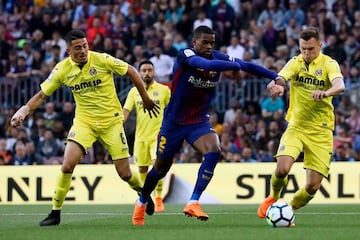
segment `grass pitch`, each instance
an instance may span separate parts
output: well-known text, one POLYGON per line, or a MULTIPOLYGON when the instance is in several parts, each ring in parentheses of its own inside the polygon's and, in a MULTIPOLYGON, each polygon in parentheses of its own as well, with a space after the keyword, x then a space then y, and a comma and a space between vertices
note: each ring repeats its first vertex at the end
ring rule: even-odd
POLYGON ((182 214, 183 205, 165 204, 165 212, 146 217, 144 226, 132 226, 131 221, 133 206, 129 205, 65 205, 62 211, 62 220, 60 226, 44 227, 36 226, 49 212, 51 206, 37 205, 0 205, 0 240, 9 240, 93 240, 97 239, 106 240, 114 239, 125 240, 198 240, 210 240, 259 239, 274 240, 278 239, 305 240, 359 239, 360 233, 360 205, 319 205, 311 204, 295 212, 295 227, 287 228, 275 228, 269 227, 264 219, 259 219, 256 214, 257 205, 202 205, 203 210, 209 215, 209 220, 205 222, 186 217, 182 214))

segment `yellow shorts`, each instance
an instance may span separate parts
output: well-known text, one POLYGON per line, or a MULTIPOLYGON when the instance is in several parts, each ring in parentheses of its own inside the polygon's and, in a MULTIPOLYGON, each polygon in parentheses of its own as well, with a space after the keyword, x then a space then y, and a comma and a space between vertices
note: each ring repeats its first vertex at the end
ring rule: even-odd
POLYGON ((91 147, 96 140, 100 142, 108 152, 114 161, 115 160, 129 158, 129 151, 125 133, 122 122, 120 121, 114 121, 112 124, 105 126, 98 122, 93 123, 88 121, 77 119, 75 117, 73 125, 70 130, 67 139, 76 142, 81 145, 84 149, 86 151, 91 147))
POLYGON ((134 163, 138 166, 152 166, 152 160, 156 159, 157 139, 156 137, 154 140, 138 141, 135 140, 134 147, 134 153, 133 151, 134 159, 134 163))
POLYGON ((288 127, 282 136, 280 142, 276 157, 284 155, 291 156, 296 160, 301 152, 304 151, 304 169, 311 169, 321 174, 326 177, 328 176, 331 160, 333 149, 333 135, 331 129, 312 130, 299 128, 292 126, 288 126, 288 127))

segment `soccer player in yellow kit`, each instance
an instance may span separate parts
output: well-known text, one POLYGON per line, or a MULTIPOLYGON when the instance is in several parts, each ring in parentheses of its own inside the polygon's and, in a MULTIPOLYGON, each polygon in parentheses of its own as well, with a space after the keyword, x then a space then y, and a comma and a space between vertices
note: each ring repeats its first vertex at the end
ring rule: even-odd
MULTIPOLYGON (((151 167, 156 158, 157 139, 163 117, 163 111, 169 102, 171 94, 169 87, 159 83, 154 80, 154 75, 155 73, 153 63, 148 60, 139 63, 139 72, 148 94, 153 101, 160 107, 160 112, 157 117, 150 119, 149 115, 145 113, 142 108, 143 103, 137 89, 134 86, 129 92, 123 108, 125 122, 127 119, 129 114, 135 106, 136 114, 136 127, 133 157, 134 155, 134 162, 139 168, 140 179, 144 182, 150 165, 151 167)), ((164 212, 164 206, 162 198, 163 180, 162 178, 158 183, 155 189, 155 212, 164 212)))
POLYGON ((96 140, 100 141, 112 157, 117 172, 121 179, 127 182, 136 191, 140 191, 142 185, 137 175, 131 172, 129 164, 129 154, 123 124, 123 115, 122 108, 117 96, 114 84, 113 73, 120 75, 128 74, 136 86, 143 100, 143 107, 150 115, 156 117, 159 111, 158 107, 149 97, 138 73, 135 68, 122 61, 107 54, 90 51, 85 33, 80 30, 72 30, 66 35, 67 49, 70 56, 57 64, 48 77, 41 85, 41 90, 37 93, 12 116, 11 123, 13 127, 20 126, 29 112, 38 108, 58 88, 63 85, 71 90, 76 104, 76 109, 74 121, 67 137, 67 143, 64 152, 64 157, 53 200, 52 212, 38 224, 42 226, 58 225, 60 221, 60 212, 67 193, 70 187, 73 170, 83 156, 96 140))
POLYGON ((333 148, 334 110, 332 103, 332 97, 341 93, 345 90, 343 78, 339 65, 337 61, 328 56, 321 53, 322 44, 319 38, 319 34, 316 28, 310 27, 305 29, 301 32, 299 37, 300 55, 293 57, 283 68, 278 74, 281 78, 275 82, 273 81, 269 83, 268 88, 273 96, 284 94, 285 80, 290 81, 290 95, 288 112, 286 118, 288 122, 288 126, 281 139, 276 156, 277 162, 276 168, 271 178, 271 190, 270 194, 258 208, 258 216, 264 219, 268 207, 280 198, 281 189, 287 184, 287 177, 293 164, 301 152, 304 151, 304 168, 306 172, 306 184, 295 193, 290 203, 291 207, 295 210, 305 205, 312 199, 319 188, 323 177, 327 177, 329 170, 333 148))

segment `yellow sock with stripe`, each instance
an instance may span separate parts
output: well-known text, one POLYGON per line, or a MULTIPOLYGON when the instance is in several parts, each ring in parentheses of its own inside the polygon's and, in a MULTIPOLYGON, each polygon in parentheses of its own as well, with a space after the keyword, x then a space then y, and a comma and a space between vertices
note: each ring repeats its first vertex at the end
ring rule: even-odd
POLYGON ((288 179, 287 175, 285 178, 280 178, 276 177, 275 173, 273 173, 271 179, 271 190, 270 195, 276 200, 280 198, 280 194, 283 187, 287 184, 288 180, 288 179))
POLYGON ((68 192, 70 188, 72 177, 72 173, 65 173, 61 172, 58 178, 57 184, 55 192, 53 199, 53 210, 61 210, 63 203, 68 192))
POLYGON ((300 189, 294 194, 293 198, 290 203, 290 206, 295 210, 300 208, 307 204, 314 196, 309 194, 304 187, 300 189))
POLYGON ((132 171, 132 173, 131 177, 128 181, 129 186, 136 191, 139 192, 141 191, 143 184, 141 182, 137 171, 132 171))
POLYGON ((159 180, 157 186, 156 184, 155 193, 155 197, 161 197, 162 199, 162 192, 163 188, 164 178, 163 178, 159 180))

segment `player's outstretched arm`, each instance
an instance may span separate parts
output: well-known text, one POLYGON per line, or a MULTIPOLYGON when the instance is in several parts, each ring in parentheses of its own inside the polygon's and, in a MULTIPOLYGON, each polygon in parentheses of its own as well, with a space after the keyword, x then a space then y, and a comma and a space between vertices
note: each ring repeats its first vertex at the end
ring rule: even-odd
POLYGON ((189 59, 188 64, 192 67, 200 68, 209 71, 213 70, 214 71, 223 71, 232 70, 236 71, 240 70, 240 66, 239 64, 235 62, 222 60, 212 59, 211 60, 195 55, 189 59))
POLYGON ((241 70, 252 74, 256 76, 263 77, 273 80, 274 80, 278 77, 277 73, 276 73, 265 68, 257 64, 251 62, 243 61, 239 59, 235 58, 235 62, 239 63, 241 67, 241 70))
POLYGON ((12 117, 10 122, 13 127, 17 127, 21 125, 24 120, 30 112, 36 109, 42 104, 44 103, 47 98, 47 97, 41 90, 36 94, 24 105, 19 109, 15 113, 12 117))
POLYGON ((148 95, 144 86, 141 79, 140 75, 137 71, 133 66, 129 65, 128 68, 127 75, 129 75, 132 81, 135 85, 143 101, 143 105, 144 111, 148 110, 149 112, 150 117, 154 116, 157 117, 157 114, 158 116, 160 110, 160 106, 159 106, 152 101, 148 95))

